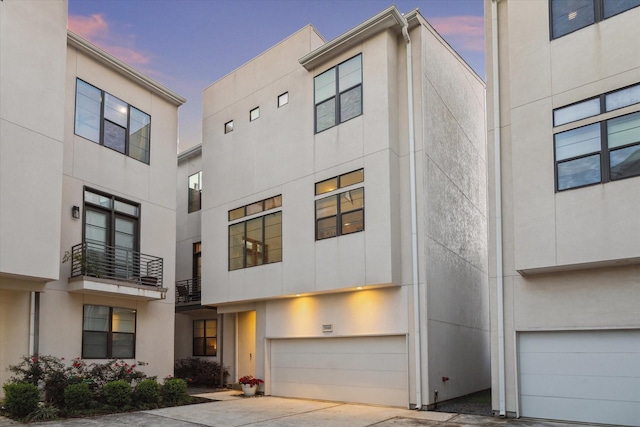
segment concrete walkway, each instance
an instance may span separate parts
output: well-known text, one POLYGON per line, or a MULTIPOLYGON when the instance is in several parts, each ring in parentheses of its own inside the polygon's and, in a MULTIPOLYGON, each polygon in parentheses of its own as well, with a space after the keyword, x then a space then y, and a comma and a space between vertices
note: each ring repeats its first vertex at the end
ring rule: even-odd
MULTIPOLYGON (((263 427, 288 426, 312 426, 325 427, 336 426, 363 427, 367 426, 386 427, 436 426, 441 427, 515 426, 524 427, 577 427, 575 423, 569 424, 524 420, 517 420, 478 416, 425 411, 412 411, 404 408, 350 404, 331 402, 263 396, 244 398, 240 392, 234 390, 197 395, 217 401, 207 403, 113 415, 39 423, 34 425, 41 426, 104 426, 110 427, 121 426, 134 427, 138 426, 181 427, 209 426, 222 427, 258 426, 263 427)), ((16 426, 20 424, 0 416, 0 426, 16 426)))

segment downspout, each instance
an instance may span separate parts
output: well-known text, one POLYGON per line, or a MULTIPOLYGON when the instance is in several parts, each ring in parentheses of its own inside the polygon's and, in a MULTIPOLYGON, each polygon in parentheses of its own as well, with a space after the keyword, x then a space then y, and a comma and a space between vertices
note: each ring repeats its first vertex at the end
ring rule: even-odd
POLYGON ((495 156, 494 163, 495 197, 495 209, 496 221, 495 230, 496 252, 496 278, 498 330, 498 359, 499 417, 506 417, 506 405, 505 358, 504 298, 503 269, 502 224, 502 200, 501 177, 501 142, 500 103, 500 83, 499 60, 498 31, 498 13, 497 6, 498 0, 491 0, 492 26, 492 62, 493 84, 493 113, 494 147, 495 156))
POLYGON ((40 306, 40 292, 31 292, 30 297, 30 306, 29 329, 29 355, 34 355, 39 353, 39 328, 40 306))
POLYGON ((406 42, 407 93, 408 108, 407 112, 408 118, 409 151, 410 171, 410 192, 411 214, 412 258, 412 276, 413 290, 415 342, 415 362, 416 410, 422 409, 422 371, 421 366, 422 362, 421 343, 419 286, 418 263, 417 217, 416 186, 415 153, 414 124, 412 60, 412 55, 411 51, 412 45, 408 30, 408 22, 403 18, 402 34, 406 42))

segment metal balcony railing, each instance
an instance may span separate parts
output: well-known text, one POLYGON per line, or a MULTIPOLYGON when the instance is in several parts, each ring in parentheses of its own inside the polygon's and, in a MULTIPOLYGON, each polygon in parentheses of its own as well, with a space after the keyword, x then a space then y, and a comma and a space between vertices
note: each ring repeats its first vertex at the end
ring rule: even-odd
POLYGON ((176 303, 185 303, 200 302, 201 298, 201 278, 194 278, 192 279, 184 280, 176 282, 176 303))
POLYGON ((101 242, 91 241, 86 242, 73 246, 71 252, 66 256, 71 262, 71 277, 85 276, 122 281, 148 286, 161 287, 163 283, 163 258, 142 254, 123 247, 105 245, 101 242))

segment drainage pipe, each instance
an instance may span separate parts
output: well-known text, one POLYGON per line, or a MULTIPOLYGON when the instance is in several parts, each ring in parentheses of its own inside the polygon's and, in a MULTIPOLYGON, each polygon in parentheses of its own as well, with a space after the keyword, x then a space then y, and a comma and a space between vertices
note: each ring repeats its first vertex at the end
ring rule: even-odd
POLYGON ((410 171, 411 234, 412 239, 412 275, 413 291, 414 323, 415 337, 414 335, 415 356, 416 410, 420 410, 422 406, 422 366, 420 315, 420 302, 418 264, 417 216, 416 185, 415 154, 414 119, 413 96, 412 57, 411 50, 412 46, 408 31, 408 22, 403 18, 402 34, 406 42, 407 93, 408 108, 407 112, 408 118, 409 153, 410 171))
POLYGON ((495 211, 496 222, 495 229, 496 253, 496 280, 497 302, 498 360, 499 416, 504 418, 506 414, 505 345, 504 304, 503 263, 502 228, 502 200, 501 177, 501 142, 500 103, 500 83, 499 60, 498 27, 498 13, 497 4, 499 0, 491 0, 492 28, 492 63, 493 85, 493 115, 494 149, 495 211))

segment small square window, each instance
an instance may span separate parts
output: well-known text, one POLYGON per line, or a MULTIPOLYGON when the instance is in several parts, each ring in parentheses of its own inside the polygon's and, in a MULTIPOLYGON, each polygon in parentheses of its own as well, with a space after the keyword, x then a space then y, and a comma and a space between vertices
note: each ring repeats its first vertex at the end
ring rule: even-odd
POLYGON ((278 96, 278 107, 281 107, 289 103, 289 97, 288 92, 286 92, 278 96))
POLYGON ((233 127, 234 125, 233 120, 229 121, 230 122, 225 123, 225 129, 224 127, 225 133, 225 134, 233 131, 233 127))
POLYGON ((260 116, 260 112, 259 107, 253 108, 255 109, 250 110, 250 121, 252 121, 257 120, 260 116))

